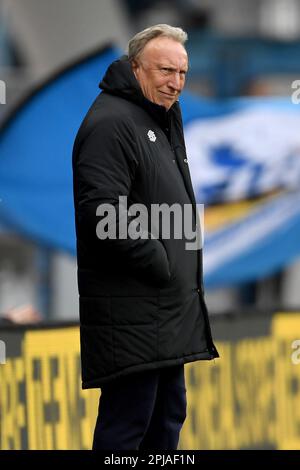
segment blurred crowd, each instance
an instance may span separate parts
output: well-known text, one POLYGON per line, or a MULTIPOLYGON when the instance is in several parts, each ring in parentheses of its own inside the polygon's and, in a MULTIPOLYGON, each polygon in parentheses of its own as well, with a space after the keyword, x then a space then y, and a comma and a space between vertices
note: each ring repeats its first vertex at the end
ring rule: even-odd
POLYGON ((12 308, 1 314, 0 319, 0 324, 33 324, 38 323, 42 321, 42 317, 39 311, 32 305, 28 304, 29 305, 24 305, 17 307, 12 308))

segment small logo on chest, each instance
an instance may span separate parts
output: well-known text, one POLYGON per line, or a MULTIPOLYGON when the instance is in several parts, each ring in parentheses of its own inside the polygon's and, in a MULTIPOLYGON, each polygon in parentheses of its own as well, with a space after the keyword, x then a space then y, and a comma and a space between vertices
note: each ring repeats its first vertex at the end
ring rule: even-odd
POLYGON ((156 136, 154 132, 155 131, 149 130, 147 134, 148 137, 151 142, 155 142, 156 140, 156 136))

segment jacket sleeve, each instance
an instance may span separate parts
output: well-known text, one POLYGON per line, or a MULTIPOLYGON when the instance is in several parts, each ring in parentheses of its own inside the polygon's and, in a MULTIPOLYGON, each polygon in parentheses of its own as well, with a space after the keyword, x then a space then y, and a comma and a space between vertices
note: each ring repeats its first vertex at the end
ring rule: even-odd
POLYGON ((157 239, 153 239, 148 231, 143 238, 132 239, 128 236, 122 240, 118 235, 114 238, 99 239, 96 234, 97 225, 104 216, 96 216, 97 210, 101 204, 110 204, 115 210, 117 228, 121 219, 127 219, 127 229, 133 217, 128 213, 124 214, 124 209, 120 209, 119 196, 129 197, 133 182, 139 170, 139 159, 137 153, 137 146, 132 127, 126 122, 117 117, 101 121, 88 136, 77 151, 73 161, 75 206, 76 215, 77 235, 83 236, 85 240, 91 240, 97 237, 96 245, 99 243, 118 254, 128 266, 136 270, 145 272, 158 282, 167 282, 170 278, 169 264, 166 251, 162 243, 157 239))

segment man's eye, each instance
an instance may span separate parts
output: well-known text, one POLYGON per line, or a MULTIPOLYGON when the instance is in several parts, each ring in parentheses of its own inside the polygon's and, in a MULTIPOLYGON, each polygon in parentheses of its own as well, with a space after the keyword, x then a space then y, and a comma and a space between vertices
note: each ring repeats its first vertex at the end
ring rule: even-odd
MULTIPOLYGON (((164 67, 160 69, 165 75, 170 75, 174 73, 175 72, 176 74, 176 71, 172 69, 165 67, 164 67)), ((184 78, 186 74, 186 71, 180 71, 179 74, 181 78, 184 78)))

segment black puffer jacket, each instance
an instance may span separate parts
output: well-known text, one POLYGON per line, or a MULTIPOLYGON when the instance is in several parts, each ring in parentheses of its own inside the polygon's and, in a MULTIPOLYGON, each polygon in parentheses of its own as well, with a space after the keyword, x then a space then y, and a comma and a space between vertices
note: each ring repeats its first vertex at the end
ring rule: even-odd
POLYGON ((150 204, 193 204, 195 229, 195 201, 187 162, 179 104, 175 103, 167 113, 164 108, 145 99, 126 57, 112 63, 100 85, 103 91, 93 103, 78 132, 74 146, 73 159, 74 191, 76 222, 78 266, 78 280, 80 299, 81 347, 83 389, 97 387, 115 378, 138 371, 163 367, 217 357, 218 353, 212 341, 207 311, 203 298, 202 277, 202 250, 186 250, 186 239, 163 239, 160 231, 160 238, 112 239, 100 240, 96 234, 96 227, 100 219, 96 214, 97 207, 104 203, 114 204, 118 208, 119 196, 128 196, 128 207, 134 203, 143 203, 150 213, 150 204))

